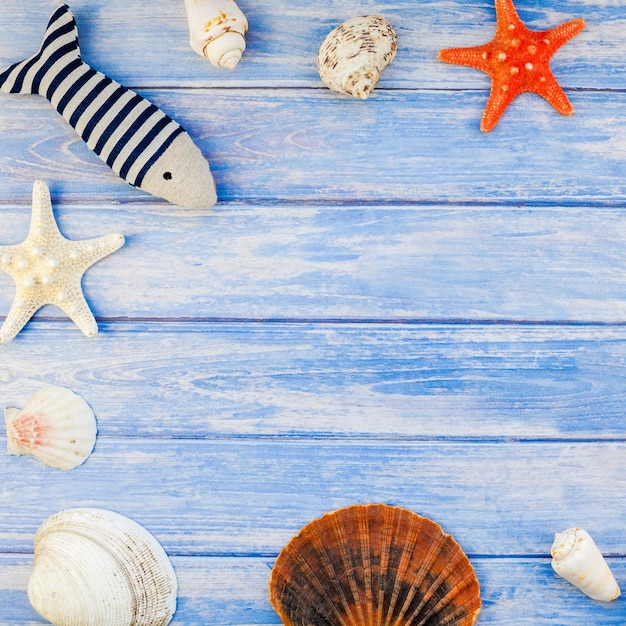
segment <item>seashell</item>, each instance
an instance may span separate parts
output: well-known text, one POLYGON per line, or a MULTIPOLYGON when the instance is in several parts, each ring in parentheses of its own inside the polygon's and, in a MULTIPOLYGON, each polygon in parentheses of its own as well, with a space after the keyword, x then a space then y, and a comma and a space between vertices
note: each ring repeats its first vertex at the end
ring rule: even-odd
POLYGON ((49 466, 62 469, 72 469, 82 464, 90 455, 94 447, 96 439, 96 421, 92 410, 83 398, 66 388, 55 386, 46 386, 35 393, 21 411, 14 408, 6 408, 4 413, 7 432, 7 445, 8 453, 14 455, 30 454, 49 466))
POLYGON ((379 81, 381 73, 393 61, 397 48, 397 37, 393 28, 385 18, 378 16, 369 15, 350 19, 337 27, 328 34, 319 49, 317 63, 320 76, 323 81, 331 90, 358 98, 367 99, 379 81))
POLYGON ((551 564, 555 572, 593 599, 604 602, 608 602, 620 596, 621 591, 607 563, 591 537, 586 531, 580 528, 571 528, 556 534, 551 549, 552 560, 551 564))
POLYGON ((190 34, 190 44, 193 50, 210 61, 214 66, 232 70, 236 68, 246 47, 246 41, 245 36, 248 29, 248 23, 246 17, 233 0, 185 0, 185 4, 190 34))
POLYGON ((273 567, 270 582, 270 601, 285 625, 339 624, 346 626, 419 625, 417 624, 471 626, 476 622, 481 606, 478 582, 471 564, 456 541, 435 522, 402 508, 378 504, 374 505, 356 505, 331 512, 305 526, 280 553, 273 567))
POLYGON ((123 515, 108 510, 93 508, 76 508, 65 510, 50 517, 39 527, 34 540, 34 564, 27 588, 28 598, 37 612, 56 626, 164 626, 170 622, 176 609, 177 580, 171 564, 164 550, 154 536, 138 523, 123 515))

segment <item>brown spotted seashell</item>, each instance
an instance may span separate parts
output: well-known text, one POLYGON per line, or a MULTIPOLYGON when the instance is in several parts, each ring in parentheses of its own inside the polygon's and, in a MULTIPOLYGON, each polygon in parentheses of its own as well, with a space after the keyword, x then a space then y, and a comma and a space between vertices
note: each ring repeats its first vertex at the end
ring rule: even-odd
POLYGON ((378 504, 374 505, 356 505, 331 512, 305 526, 279 554, 272 571, 270 583, 270 601, 285 625, 290 626, 409 626, 427 625, 470 626, 476 622, 481 606, 478 581, 469 560, 455 540, 433 521, 402 508, 378 504))
POLYGON ((317 66, 322 81, 333 91, 361 99, 367 99, 380 80, 381 72, 393 61, 397 48, 397 36, 392 26, 382 16, 368 15, 350 19, 332 30, 325 38, 318 52, 317 66))

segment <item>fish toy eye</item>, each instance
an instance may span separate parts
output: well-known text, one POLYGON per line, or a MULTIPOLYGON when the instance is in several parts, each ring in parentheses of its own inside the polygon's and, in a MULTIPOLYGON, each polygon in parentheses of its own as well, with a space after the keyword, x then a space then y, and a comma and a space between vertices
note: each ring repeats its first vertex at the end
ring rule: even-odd
POLYGON ((168 171, 163 173, 163 178, 166 180, 171 180, 172 178, 172 173, 168 171))

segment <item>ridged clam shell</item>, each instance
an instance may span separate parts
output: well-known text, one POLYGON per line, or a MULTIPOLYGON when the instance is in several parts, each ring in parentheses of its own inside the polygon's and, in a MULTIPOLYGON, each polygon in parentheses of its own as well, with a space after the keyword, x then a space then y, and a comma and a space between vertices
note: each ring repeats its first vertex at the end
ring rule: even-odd
POLYGON ((233 0, 185 0, 185 5, 190 35, 190 44, 193 50, 210 61, 214 66, 227 69, 235 69, 239 62, 246 47, 246 41, 245 36, 248 29, 248 23, 244 14, 233 0))
POLYGON ((317 63, 321 80, 333 91, 362 99, 367 99, 380 80, 381 72, 393 61, 397 48, 397 36, 391 24, 383 17, 372 15, 351 18, 334 29, 327 35, 319 49, 317 63))
POLYGON ((92 452, 96 439, 96 421, 92 410, 84 399, 65 387, 47 386, 37 391, 22 410, 7 407, 4 414, 7 433, 7 447, 9 454, 16 455, 28 454, 34 456, 47 465, 62 469, 72 469, 83 463, 92 452))
POLYGON ((471 626, 477 619, 481 606, 479 585, 470 562, 456 541, 436 523, 405 509, 379 504, 351 506, 331 512, 305 526, 280 553, 273 568, 270 581, 270 601, 286 626, 318 625, 369 626, 442 625, 471 626))
POLYGON ((171 564, 161 545, 144 527, 127 517, 108 510, 92 508, 77 508, 64 510, 48 518, 37 531, 34 543, 34 563, 27 590, 30 602, 37 612, 56 626, 164 626, 170 622, 176 608, 177 581, 171 564))
POLYGON ((552 566, 555 572, 593 599, 604 602, 609 602, 620 596, 621 591, 609 567, 597 546, 587 531, 580 528, 571 528, 556 534, 551 548, 552 566))

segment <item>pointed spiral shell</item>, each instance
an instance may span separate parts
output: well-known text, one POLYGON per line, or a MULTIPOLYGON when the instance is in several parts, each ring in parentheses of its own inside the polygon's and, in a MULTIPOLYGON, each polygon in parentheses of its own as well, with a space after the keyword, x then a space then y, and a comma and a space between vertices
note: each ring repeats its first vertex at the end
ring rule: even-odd
POLYGON ((317 63, 320 76, 323 82, 333 91, 361 99, 367 99, 380 80, 381 73, 391 62, 395 56, 397 48, 397 37, 393 28, 385 18, 373 15, 367 15, 350 19, 337 27, 328 34, 319 49, 317 63))
POLYGON ((552 562, 552 567, 556 573, 571 583, 594 600, 608 602, 617 598, 621 593, 613 575, 600 551, 591 537, 586 531, 580 528, 571 528, 556 534, 551 548, 552 562))
POLYGON ((236 68, 246 47, 246 41, 245 36, 248 29, 248 23, 246 17, 233 0, 185 0, 185 5, 190 35, 190 44, 193 50, 210 61, 214 66, 231 70, 236 68))

